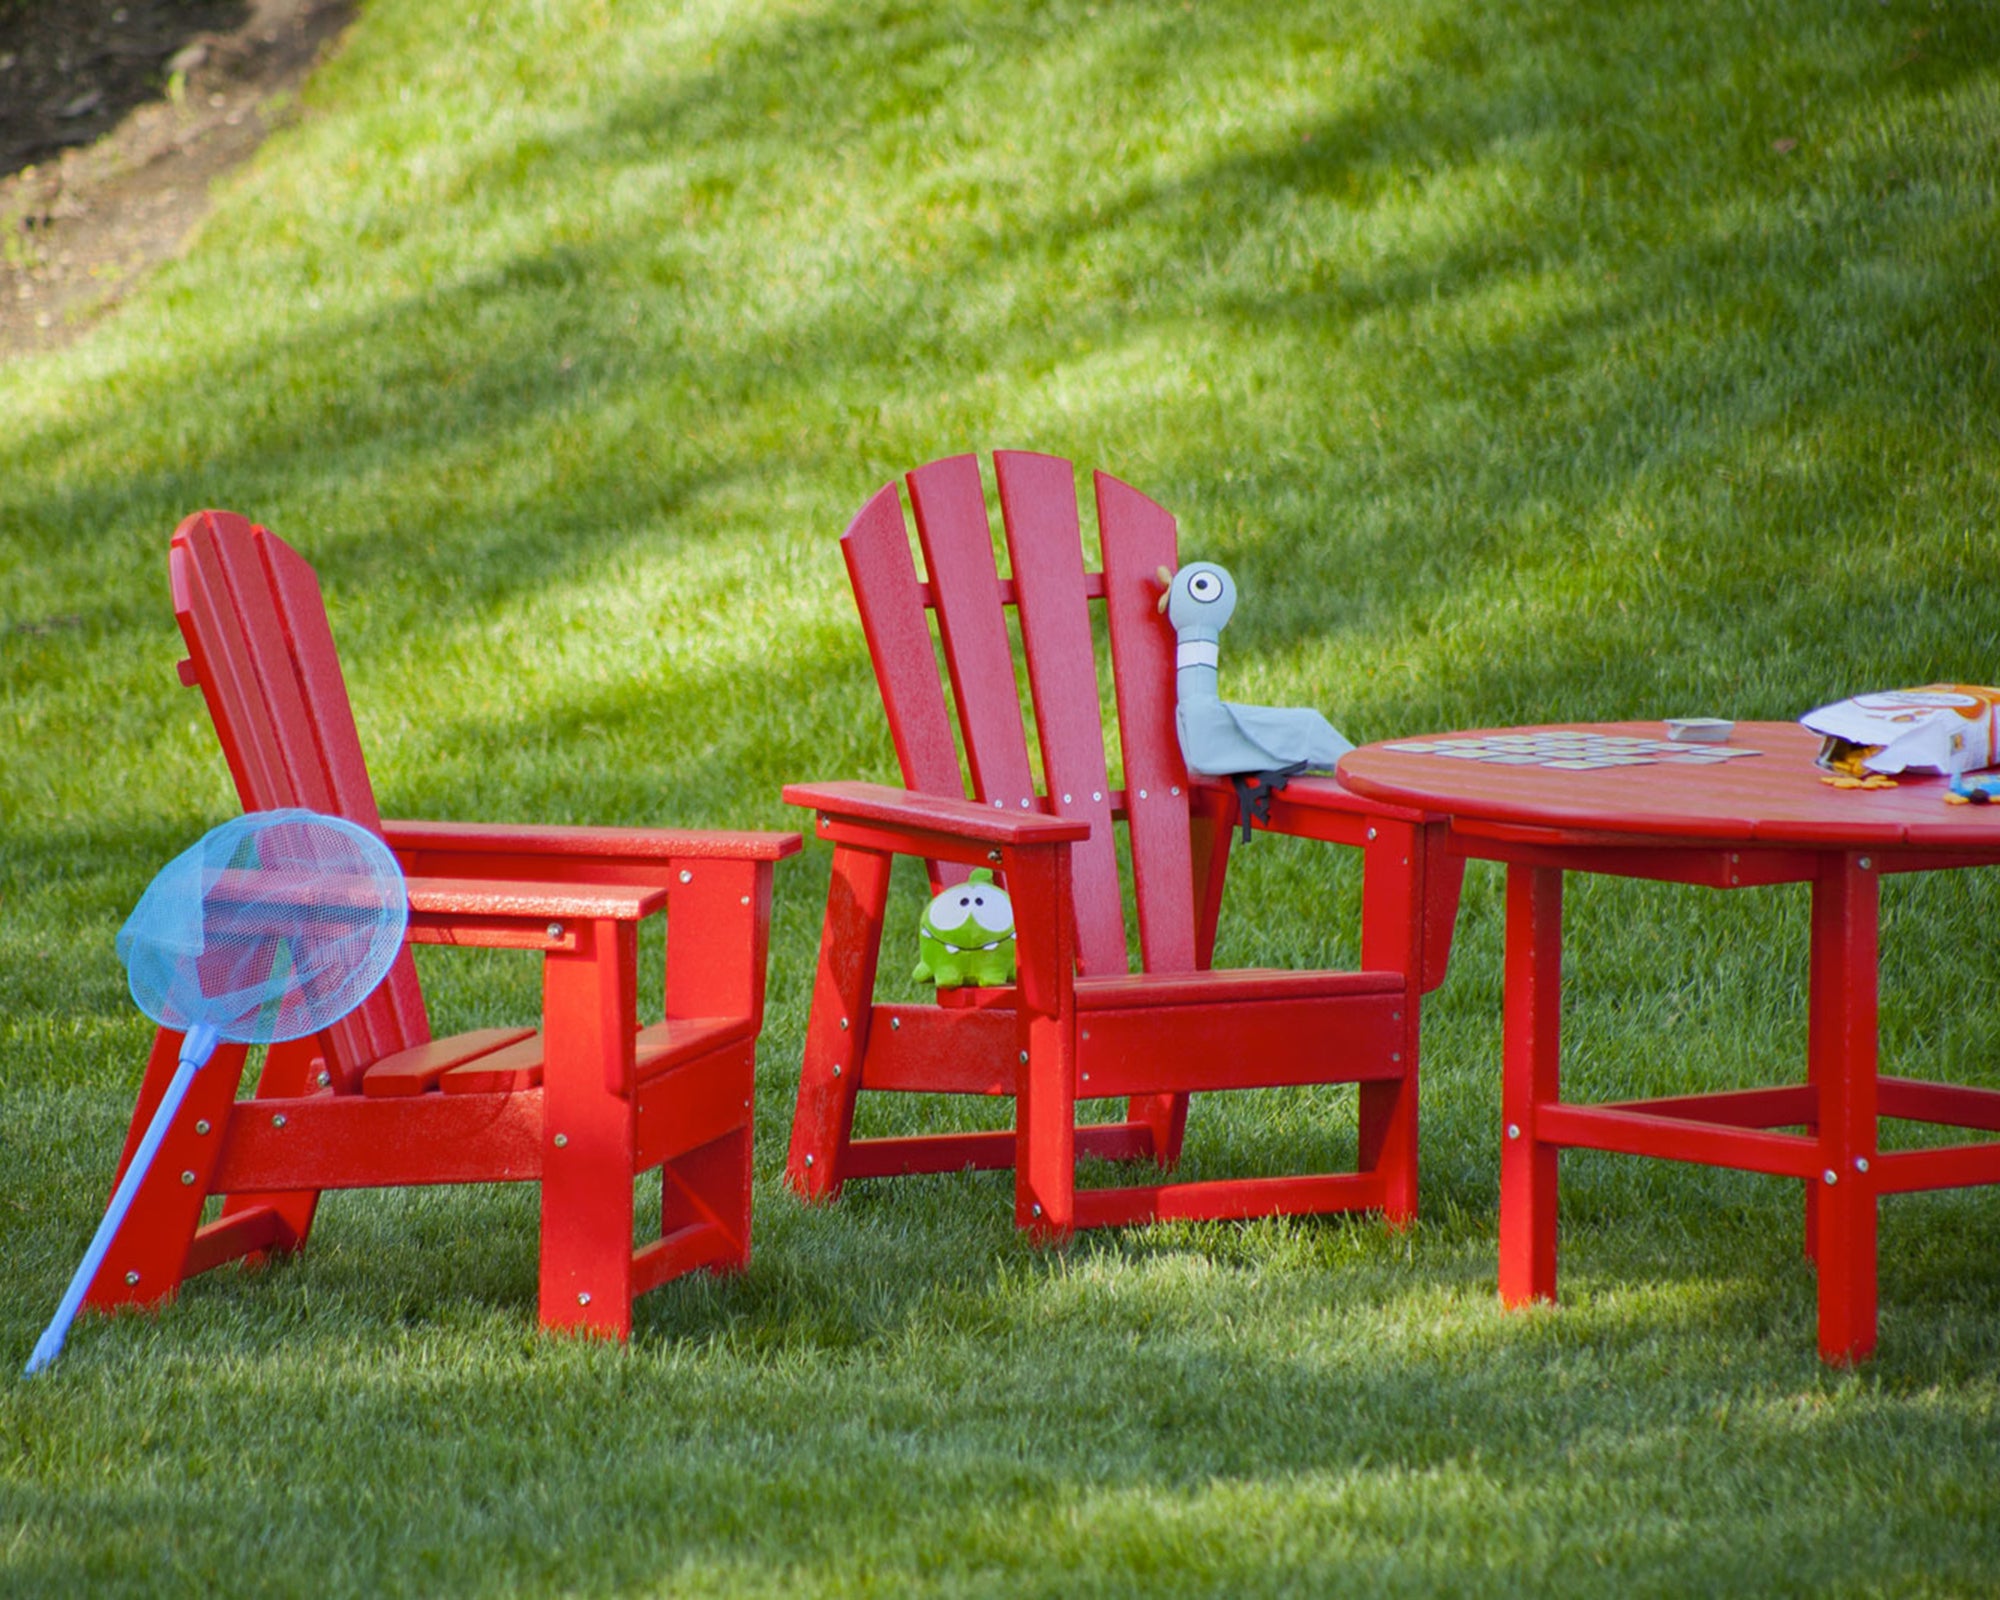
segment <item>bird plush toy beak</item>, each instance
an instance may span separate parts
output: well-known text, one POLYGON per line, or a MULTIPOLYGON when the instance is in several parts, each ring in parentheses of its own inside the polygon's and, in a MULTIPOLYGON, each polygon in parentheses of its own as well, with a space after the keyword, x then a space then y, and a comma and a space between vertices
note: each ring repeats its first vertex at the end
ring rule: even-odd
POLYGON ((1163 615, 1167 611, 1173 577, 1171 570, 1163 565, 1156 569, 1156 576, 1163 589, 1156 605, 1156 610, 1163 615))

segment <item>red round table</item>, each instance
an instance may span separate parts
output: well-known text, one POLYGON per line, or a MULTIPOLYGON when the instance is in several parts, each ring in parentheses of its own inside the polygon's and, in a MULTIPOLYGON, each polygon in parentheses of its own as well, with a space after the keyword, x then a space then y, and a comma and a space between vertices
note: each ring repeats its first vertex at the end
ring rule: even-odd
POLYGON ((2000 1133, 2000 1092, 1879 1075, 1877 1065, 1878 885, 1881 874, 2000 864, 2000 806, 1947 805, 1941 777, 1902 777, 1894 789, 1836 789, 1814 764, 1819 738, 1795 724, 1737 724, 1726 745, 1645 747, 1666 738, 1660 722, 1489 730, 1373 744, 1343 757, 1338 775, 1354 793, 1448 815, 1453 850, 1507 864, 1502 1158, 1500 1181, 1500 1294, 1510 1305, 1555 1298, 1557 1158, 1563 1148, 1594 1148, 1796 1177, 1806 1183, 1806 1245, 1817 1265, 1819 1353, 1838 1364, 1865 1359, 1876 1347, 1877 1201, 1884 1194, 2000 1182, 2000 1141, 1883 1153, 1876 1142, 1880 1116, 2000 1133), (1808 1068, 1805 1084, 1596 1105, 1568 1103, 1560 1098, 1559 1037, 1562 884, 1567 870, 1730 888, 1808 881, 1812 887, 1808 1068))

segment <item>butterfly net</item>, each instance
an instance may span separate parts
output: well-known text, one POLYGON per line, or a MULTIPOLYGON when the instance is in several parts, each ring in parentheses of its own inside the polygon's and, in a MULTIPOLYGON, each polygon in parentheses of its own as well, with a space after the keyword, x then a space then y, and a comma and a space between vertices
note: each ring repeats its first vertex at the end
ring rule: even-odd
POLYGON ((388 971, 403 940, 409 911, 401 871, 383 841, 358 825, 309 810, 253 812, 214 829, 158 873, 117 936, 135 1002, 156 1023, 182 1031, 205 1024, 225 1039, 251 1045, 298 1038, 320 1031, 364 1000, 388 971))

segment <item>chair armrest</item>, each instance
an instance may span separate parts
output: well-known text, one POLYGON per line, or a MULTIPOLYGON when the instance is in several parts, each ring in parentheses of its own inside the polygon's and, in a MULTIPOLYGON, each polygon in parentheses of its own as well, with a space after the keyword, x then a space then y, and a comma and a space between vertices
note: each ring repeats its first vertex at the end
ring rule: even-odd
POLYGON ((578 948, 577 924, 597 921, 636 922, 666 907, 669 892, 665 886, 580 884, 410 876, 405 882, 410 911, 408 935, 410 942, 552 951, 578 948))
MULTIPOLYGON (((1257 826, 1277 834, 1357 846, 1366 843, 1368 823, 1386 821, 1417 824, 1445 821, 1443 817, 1404 806, 1363 797, 1344 787, 1336 776, 1301 776, 1292 778, 1272 795, 1269 818, 1257 826)), ((1192 774, 1189 780, 1198 809, 1208 810, 1225 803, 1233 815, 1235 792, 1227 779, 1192 774)))
POLYGON ((396 852, 433 852, 651 860, 710 859, 775 861, 796 853, 803 843, 797 833, 769 831, 709 831, 622 827, 525 825, 434 821, 384 820, 381 827, 386 840, 396 852))
POLYGON ((669 892, 663 887, 539 883, 515 880, 487 881, 417 877, 404 880, 412 914, 534 919, 640 920, 665 906, 669 892))
POLYGON ((953 852, 934 848, 940 843, 1012 849, 1064 845, 1089 837, 1090 825, 1086 820, 1058 817, 1035 811, 1009 811, 962 798, 937 796, 863 781, 788 785, 782 793, 788 803, 817 810, 819 835, 827 838, 858 829, 878 840, 877 847, 951 859, 953 852))

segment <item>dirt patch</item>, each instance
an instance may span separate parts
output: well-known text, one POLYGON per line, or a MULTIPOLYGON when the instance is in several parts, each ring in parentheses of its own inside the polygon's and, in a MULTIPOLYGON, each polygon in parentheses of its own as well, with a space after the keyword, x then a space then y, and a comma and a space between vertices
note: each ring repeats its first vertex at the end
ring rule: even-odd
POLYGON ((0 0, 0 359, 65 345, 121 297, 149 268, 177 253, 207 210, 211 183, 243 160, 294 108, 293 91, 351 18, 357 0, 0 0))

